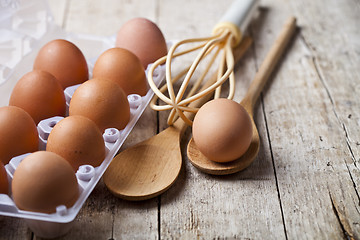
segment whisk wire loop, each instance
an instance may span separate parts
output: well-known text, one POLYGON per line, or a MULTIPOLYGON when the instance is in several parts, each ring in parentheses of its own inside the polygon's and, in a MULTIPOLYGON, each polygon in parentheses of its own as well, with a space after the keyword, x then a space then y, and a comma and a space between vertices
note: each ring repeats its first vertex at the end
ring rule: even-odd
POLYGON ((233 36, 231 29, 218 29, 216 35, 206 38, 189 39, 177 42, 169 50, 167 56, 159 59, 150 67, 148 75, 149 85, 155 93, 155 98, 150 102, 150 107, 158 111, 171 110, 168 119, 168 124, 172 125, 179 115, 187 124, 192 125, 192 121, 188 118, 184 112, 189 112, 196 113, 198 108, 191 107, 187 106, 192 102, 215 91, 215 98, 219 98, 221 91, 221 85, 229 78, 229 93, 228 98, 232 99, 234 95, 235 83, 233 70, 234 66, 234 57, 232 51, 232 44, 237 36, 233 36), (171 64, 174 58, 199 49, 201 49, 192 64, 173 78, 171 68, 171 64), (205 89, 197 93, 196 92, 220 52, 222 52, 218 70, 218 77, 214 83, 205 89), (213 51, 215 51, 204 71, 196 81, 184 100, 183 97, 191 79, 195 71, 202 60, 213 51), (159 90, 155 85, 152 78, 154 70, 157 66, 166 63, 166 84, 159 90), (186 50, 175 52, 180 46, 189 43, 193 43, 195 42, 200 42, 201 44, 186 50), (173 84, 185 75, 184 79, 176 95, 175 93, 173 85, 173 84), (163 101, 168 105, 162 105, 160 106, 155 104, 157 97, 163 101), (169 98, 163 92, 167 89, 169 98))

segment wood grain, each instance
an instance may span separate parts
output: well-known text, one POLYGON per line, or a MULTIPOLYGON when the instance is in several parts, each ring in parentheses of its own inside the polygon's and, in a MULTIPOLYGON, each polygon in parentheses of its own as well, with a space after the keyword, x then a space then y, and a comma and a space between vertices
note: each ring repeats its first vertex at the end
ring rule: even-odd
MULTIPOLYGON (((356 79, 348 80, 338 71, 333 72, 331 78, 342 79, 339 87, 339 82, 330 89, 322 72, 329 72, 318 64, 318 61, 334 64, 339 57, 331 52, 343 51, 352 45, 335 41, 338 35, 333 33, 342 27, 329 20, 328 14, 333 10, 342 7, 334 2, 329 4, 313 5, 309 1, 303 4, 292 6, 302 20, 298 24, 304 24, 294 44, 295 50, 285 59, 285 63, 265 97, 264 101, 268 127, 280 197, 284 215, 284 222, 288 236, 295 236, 299 239, 341 239, 359 232, 358 225, 359 220, 358 205, 357 187, 352 180, 357 178, 351 175, 346 165, 352 155, 347 146, 343 127, 339 122, 334 104, 334 99, 353 96, 354 90, 350 87, 356 79), (347 220, 353 232, 348 232, 349 228, 345 228, 334 202, 334 191, 342 193, 336 203, 341 202, 352 212, 351 216, 347 215, 347 220), (332 96, 331 92, 346 88, 339 94, 332 96), (309 42, 313 42, 313 50, 309 46, 309 42), (322 34, 315 34, 314 28, 322 34)), ((281 9, 274 9, 268 15, 280 17, 282 13, 281 9)), ((268 25, 272 22, 269 18, 265 20, 268 25)), ((262 38, 267 39, 263 34, 262 38)))
MULTIPOLYGON (((204 174, 195 169, 187 160, 185 147, 192 134, 188 129, 182 142, 183 166, 178 179, 169 190, 158 198, 139 203, 132 203, 113 197, 100 182, 80 212, 71 231, 60 239, 360 239, 360 170, 360 33, 359 29, 360 15, 359 1, 353 0, 338 1, 284 0, 262 0, 259 13, 252 23, 249 32, 254 40, 252 51, 248 52, 236 69, 237 86, 235 100, 240 101, 285 20, 291 15, 296 15, 300 28, 293 40, 291 48, 275 71, 260 97, 254 116, 259 131, 261 148, 258 156, 250 167, 243 171, 229 176, 215 177, 204 174)), ((232 1, 194 1, 156 0, 146 1, 136 0, 106 1, 64 0, 60 2, 49 0, 50 4, 56 13, 56 17, 67 31, 109 36, 114 34, 123 23, 132 17, 141 16, 149 18, 159 24, 167 39, 180 39, 207 35, 232 1)), ((127 142, 125 148, 150 137, 166 127, 167 113, 156 114, 149 109, 138 123, 127 142)), ((0 239, 36 239, 22 220, 0 216, 0 239)), ((6 102, 0 95, 1 104, 6 102)))

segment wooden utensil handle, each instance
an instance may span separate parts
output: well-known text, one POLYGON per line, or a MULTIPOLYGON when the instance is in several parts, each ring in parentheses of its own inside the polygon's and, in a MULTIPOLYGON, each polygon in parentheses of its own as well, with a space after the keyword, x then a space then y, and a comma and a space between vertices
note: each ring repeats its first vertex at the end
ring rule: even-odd
POLYGON ((241 103, 243 107, 244 106, 251 116, 253 115, 253 109, 256 102, 264 86, 275 66, 285 49, 290 39, 296 28, 296 21, 295 17, 290 17, 285 23, 281 32, 265 58, 254 78, 244 98, 241 103))
MULTIPOLYGON (((249 37, 245 36, 241 42, 234 50, 234 58, 236 64, 242 57, 250 46, 253 40, 249 37)), ((190 103, 189 106, 194 107, 199 107, 203 105, 205 103, 211 98, 212 94, 209 94, 201 98, 190 103)), ((174 122, 173 126, 179 129, 180 129, 181 136, 184 133, 188 126, 180 117, 179 119, 174 122)), ((214 73, 211 77, 202 87, 199 91, 202 91, 214 84, 217 78, 217 73, 214 73)), ((190 119, 192 119, 195 115, 194 113, 188 112, 183 113, 190 119)))

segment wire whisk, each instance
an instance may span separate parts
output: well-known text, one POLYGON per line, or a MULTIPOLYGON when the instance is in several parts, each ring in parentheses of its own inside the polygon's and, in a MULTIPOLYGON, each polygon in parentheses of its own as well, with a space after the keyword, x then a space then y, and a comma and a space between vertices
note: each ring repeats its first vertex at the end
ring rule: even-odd
POLYGON ((258 4, 258 0, 236 0, 213 30, 212 36, 203 38, 196 38, 183 40, 176 43, 170 48, 167 55, 157 60, 150 68, 148 74, 148 79, 149 85, 155 94, 150 104, 151 108, 157 111, 171 110, 167 121, 168 125, 172 125, 176 119, 177 115, 183 119, 188 125, 192 126, 192 121, 188 118, 184 112, 189 112, 196 113, 199 109, 188 105, 192 102, 202 97, 215 91, 214 98, 219 98, 221 91, 221 85, 229 78, 229 92, 227 98, 233 99, 235 91, 235 76, 233 71, 235 63, 232 49, 240 43, 243 37, 243 34, 258 4), (197 50, 200 50, 198 54, 191 65, 183 70, 174 77, 172 75, 171 66, 173 59, 197 50), (219 65, 217 69, 217 81, 204 90, 197 93, 195 93, 205 78, 211 67, 219 56, 219 65), (156 68, 165 63, 166 65, 166 84, 158 89, 153 80, 153 73, 156 68), (187 87, 195 71, 202 60, 209 55, 210 59, 201 75, 200 75, 187 95, 183 98, 187 87), (185 75, 184 79, 176 95, 174 89, 173 84, 185 75), (180 46, 191 43, 198 43, 199 45, 181 51, 177 51, 180 46), (164 105, 155 105, 158 97, 166 104, 164 105), (163 93, 168 90, 169 98, 163 93))

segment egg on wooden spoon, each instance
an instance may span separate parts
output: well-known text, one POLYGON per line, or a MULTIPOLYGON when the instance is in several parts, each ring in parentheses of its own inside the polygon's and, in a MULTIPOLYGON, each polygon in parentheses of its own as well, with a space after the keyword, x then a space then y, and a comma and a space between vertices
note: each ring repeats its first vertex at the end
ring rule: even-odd
POLYGON ((208 102, 201 107, 195 116, 193 123, 193 139, 200 152, 209 159, 216 162, 229 162, 239 158, 244 154, 250 145, 252 134, 252 122, 246 110, 238 103, 232 100, 220 98, 208 102))
MULTIPOLYGON (((242 170, 249 166, 254 160, 258 153, 260 146, 260 140, 256 125, 253 119, 253 109, 260 94, 276 65, 290 41, 296 29, 296 18, 290 17, 283 26, 282 30, 269 51, 250 85, 248 90, 240 104, 246 110, 244 114, 236 114, 241 116, 234 122, 228 119, 233 113, 227 110, 239 111, 234 107, 230 107, 230 100, 218 99, 211 102, 227 103, 229 104, 213 104, 212 112, 205 114, 201 114, 201 108, 195 117, 193 129, 193 138, 188 145, 187 152, 190 162, 201 171, 211 174, 222 175, 234 173, 242 170), (232 161, 229 153, 237 152, 232 146, 235 146, 228 139, 234 139, 233 142, 238 142, 237 147, 240 149, 248 149, 242 155, 240 150, 238 151, 239 158, 232 161), (206 125, 206 121, 211 123, 209 128, 210 134, 198 123, 202 122, 206 125), (222 152, 230 157, 217 158, 217 153, 222 152), (209 138, 208 142, 202 135, 197 133, 206 133, 209 138), (249 146, 247 148, 247 137, 251 138, 249 146), (248 133, 250 129, 249 118, 251 123, 252 134, 248 133), (229 125, 225 127, 226 131, 222 132, 223 125, 229 125), (222 144, 228 141, 229 147, 222 144), (200 120, 195 126, 195 120, 200 120), (222 161, 219 163, 211 160, 222 161), (205 147, 200 148, 203 143, 205 147), (244 116, 248 114, 248 118, 244 116)), ((232 103, 235 107, 236 104, 232 103)))

